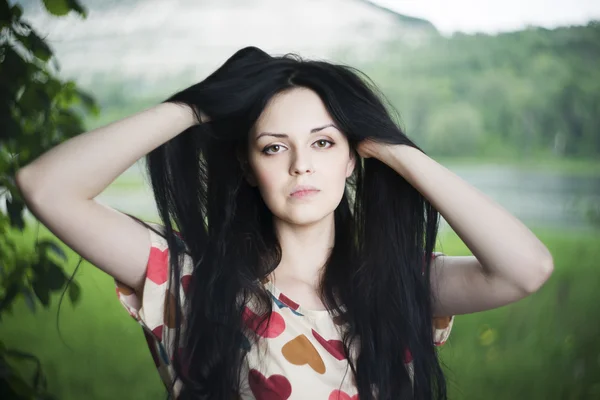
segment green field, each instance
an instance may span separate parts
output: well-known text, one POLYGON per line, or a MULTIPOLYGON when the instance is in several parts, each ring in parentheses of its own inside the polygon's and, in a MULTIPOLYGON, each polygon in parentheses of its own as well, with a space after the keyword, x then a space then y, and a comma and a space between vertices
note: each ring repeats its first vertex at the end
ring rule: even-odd
MULTIPOLYGON (((600 303, 600 267, 600 233, 588 234, 538 230, 534 231, 551 251, 555 262, 555 272, 543 288, 533 295, 517 303, 490 311, 457 317, 450 338, 440 351, 447 373, 450 399, 600 399, 600 314, 597 308, 600 303)), ((50 389, 60 400, 101 399, 164 399, 165 393, 146 346, 140 327, 120 306, 110 277, 84 261, 76 277, 82 288, 82 300, 74 309, 66 299, 62 304, 59 322, 62 339, 57 329, 58 296, 52 298, 51 308, 32 314, 22 301, 17 302, 11 315, 4 317, 0 329, 0 337, 9 345, 37 355, 42 361, 50 389)), ((455 234, 450 233, 440 238, 438 250, 450 255, 469 254, 468 250, 455 234)), ((70 250, 67 272, 72 272, 79 257, 70 250)), ((23 239, 32 244, 28 233, 23 239)), ((41 229, 41 235, 48 235, 47 230, 41 229)))

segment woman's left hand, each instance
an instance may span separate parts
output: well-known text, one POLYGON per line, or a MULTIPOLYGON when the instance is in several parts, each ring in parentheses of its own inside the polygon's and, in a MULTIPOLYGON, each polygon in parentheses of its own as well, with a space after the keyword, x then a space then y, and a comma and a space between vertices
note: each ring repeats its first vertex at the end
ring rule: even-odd
POLYGON ((360 156, 364 158, 376 158, 381 161, 385 163, 386 157, 390 156, 392 151, 394 147, 401 146, 399 145, 391 145, 374 141, 370 139, 365 139, 359 143, 357 147, 357 151, 360 156))

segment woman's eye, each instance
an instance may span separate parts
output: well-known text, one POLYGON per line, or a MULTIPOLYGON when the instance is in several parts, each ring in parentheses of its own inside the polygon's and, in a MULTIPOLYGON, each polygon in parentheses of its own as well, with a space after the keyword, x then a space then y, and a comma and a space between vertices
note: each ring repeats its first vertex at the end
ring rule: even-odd
POLYGON ((319 141, 315 142, 317 145, 317 147, 324 148, 330 147, 334 144, 331 141, 322 139, 323 140, 317 140, 319 141))
MULTIPOLYGON (((285 147, 281 145, 277 144, 267 146, 261 151, 265 154, 270 155, 279 153, 283 151, 284 151, 285 147)), ((325 149, 331 147, 335 144, 333 142, 329 140, 322 139, 317 141, 313 143, 319 148, 325 149)))
POLYGON ((270 145, 272 146, 268 146, 263 149, 263 152, 267 154, 273 154, 278 153, 282 146, 280 145, 270 145))

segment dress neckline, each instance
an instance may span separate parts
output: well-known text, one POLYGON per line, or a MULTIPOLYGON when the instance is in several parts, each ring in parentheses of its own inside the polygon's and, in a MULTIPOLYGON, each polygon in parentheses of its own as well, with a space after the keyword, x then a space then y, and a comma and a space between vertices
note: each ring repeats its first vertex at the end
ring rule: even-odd
POLYGON ((280 309, 285 307, 290 308, 295 315, 303 316, 319 317, 331 316, 331 313, 326 309, 322 310, 308 309, 304 307, 286 295, 280 290, 275 285, 270 279, 267 280, 262 283, 271 294, 273 299, 280 309))

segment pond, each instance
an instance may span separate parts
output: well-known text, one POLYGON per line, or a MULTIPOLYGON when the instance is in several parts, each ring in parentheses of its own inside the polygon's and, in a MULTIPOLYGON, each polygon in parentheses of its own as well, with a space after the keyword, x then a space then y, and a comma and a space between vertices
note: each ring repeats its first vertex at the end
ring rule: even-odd
MULTIPOLYGON (((593 203, 600 204, 600 174, 590 176, 573 174, 569 175, 552 171, 538 170, 529 170, 508 165, 485 165, 453 166, 449 164, 443 164, 449 169, 494 200, 530 227, 545 228, 556 228, 573 230, 586 230, 593 229, 591 222, 585 215, 586 207, 591 207, 593 203)), ((113 185, 95 199, 103 203, 144 218, 157 218, 157 213, 152 197, 151 191, 142 172, 142 164, 137 164, 124 173, 113 185)), ((447 229, 447 225, 442 218, 441 229, 447 229)))

